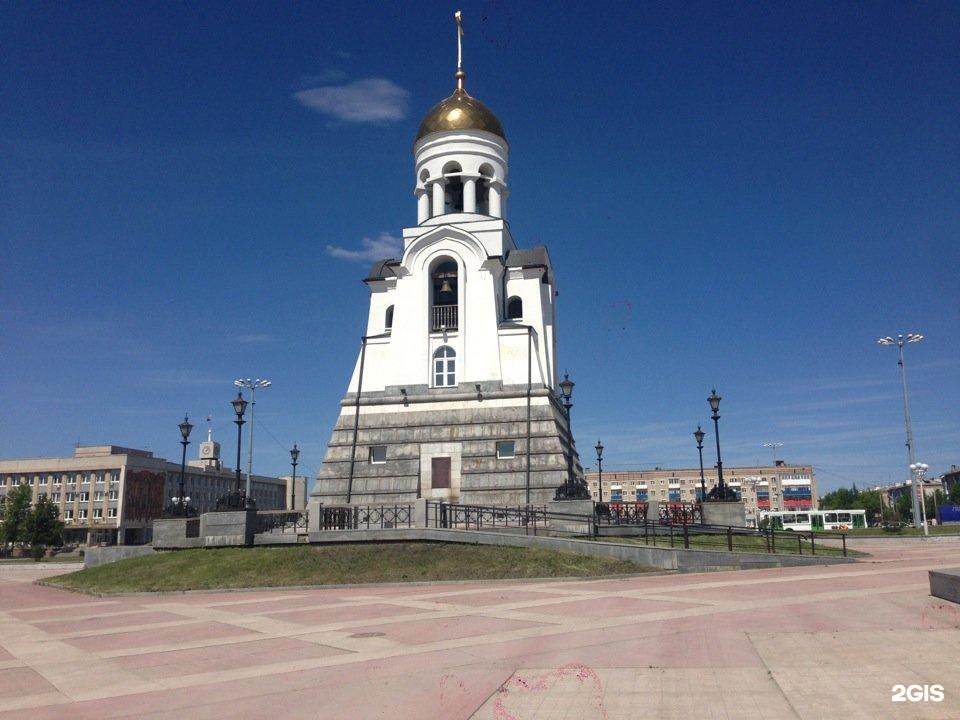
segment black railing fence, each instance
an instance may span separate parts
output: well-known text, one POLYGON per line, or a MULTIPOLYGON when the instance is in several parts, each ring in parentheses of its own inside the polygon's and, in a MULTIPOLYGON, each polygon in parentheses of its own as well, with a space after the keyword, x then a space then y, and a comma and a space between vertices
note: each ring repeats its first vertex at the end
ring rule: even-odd
POLYGON ((428 527, 451 529, 484 529, 513 528, 534 529, 548 525, 548 514, 545 506, 483 506, 427 501, 426 506, 426 523, 428 527))
POLYGON ((256 515, 255 533, 276 532, 306 530, 307 526, 308 516, 306 511, 258 511, 256 515))
POLYGON ((413 504, 394 504, 389 505, 329 506, 322 506, 320 510, 321 516, 319 522, 319 530, 345 530, 406 528, 413 527, 413 504))

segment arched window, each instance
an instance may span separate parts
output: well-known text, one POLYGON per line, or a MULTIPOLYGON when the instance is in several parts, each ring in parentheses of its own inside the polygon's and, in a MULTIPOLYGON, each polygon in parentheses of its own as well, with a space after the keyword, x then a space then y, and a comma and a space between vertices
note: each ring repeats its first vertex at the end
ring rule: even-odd
POLYGON ((386 331, 391 331, 392 329, 394 314, 394 306, 392 305, 387 308, 385 315, 385 321, 384 325, 386 331))
POLYGON ((452 387, 456 386, 456 355, 454 350, 448 346, 442 346, 435 351, 433 356, 434 366, 434 387, 452 387))
POLYGON ((463 184, 461 176, 462 168, 459 163, 454 162, 450 162, 443 166, 442 174, 446 180, 444 191, 444 213, 456 213, 463 212, 464 207, 463 184))
POLYGON ((485 215, 489 215, 489 197, 490 183, 493 177, 493 170, 491 166, 487 164, 482 164, 479 169, 480 177, 477 182, 476 199, 476 208, 478 213, 485 215))
POLYGON ((519 296, 513 296, 508 299, 507 308, 507 318, 511 320, 517 320, 522 319, 523 315, 522 300, 519 296))
POLYGON ((435 263, 431 272, 431 331, 453 330, 458 328, 458 269, 455 261, 447 257, 439 260, 435 263))

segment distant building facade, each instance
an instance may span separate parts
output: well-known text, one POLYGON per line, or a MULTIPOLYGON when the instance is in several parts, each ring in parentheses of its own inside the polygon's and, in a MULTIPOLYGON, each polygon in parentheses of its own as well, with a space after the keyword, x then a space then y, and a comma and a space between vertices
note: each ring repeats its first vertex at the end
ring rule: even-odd
MULTIPOLYGON (((65 525, 65 542, 81 544, 141 544, 151 540, 153 520, 162 515, 164 507, 179 493, 180 463, 156 457, 149 451, 107 445, 77 447, 72 457, 63 457, 0 460, 0 502, 17 484, 31 487, 34 503, 44 493, 60 508, 60 516, 65 525)), ((184 477, 184 494, 200 513, 215 509, 217 498, 235 486, 235 471, 223 467, 219 457, 219 444, 209 439, 200 445, 200 460, 189 460, 184 477)), ((281 478, 253 476, 251 494, 260 509, 285 509, 289 502, 290 490, 288 482, 281 478)))
MULTIPOLYGON (((756 523, 759 511, 803 510, 817 508, 818 496, 813 466, 790 464, 778 460, 774 466, 724 467, 724 480, 745 504, 747 522, 752 525, 756 523)), ((603 471, 602 501, 607 502, 627 502, 646 501, 669 502, 695 502, 702 499, 699 468, 666 469, 657 467, 651 470, 625 470, 603 471)), ((594 500, 600 500, 599 476, 598 472, 587 472, 586 479, 594 500)), ((705 485, 708 493, 718 482, 715 468, 704 468, 705 485)))

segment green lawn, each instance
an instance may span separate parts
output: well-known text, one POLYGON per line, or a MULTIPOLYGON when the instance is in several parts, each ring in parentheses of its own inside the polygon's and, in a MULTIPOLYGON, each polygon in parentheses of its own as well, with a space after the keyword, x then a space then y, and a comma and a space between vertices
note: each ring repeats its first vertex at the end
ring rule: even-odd
POLYGON ((46 582, 61 587, 96 593, 182 590, 420 581, 564 577, 582 577, 649 572, 652 568, 624 561, 562 553, 539 549, 436 543, 391 543, 383 544, 205 549, 184 550, 125 560, 50 578, 46 582))

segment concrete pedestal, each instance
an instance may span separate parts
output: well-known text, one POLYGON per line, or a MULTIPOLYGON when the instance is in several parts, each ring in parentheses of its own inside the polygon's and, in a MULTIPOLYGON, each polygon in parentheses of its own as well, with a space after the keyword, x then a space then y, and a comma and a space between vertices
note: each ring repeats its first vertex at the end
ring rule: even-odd
POLYGON ((549 518, 549 528, 553 531, 578 535, 588 535, 593 533, 594 505, 593 500, 554 500, 547 503, 547 513, 554 513, 584 516, 582 519, 573 517, 569 518, 549 518))
POLYGON ((951 568, 937 571, 929 571, 930 595, 955 603, 960 604, 960 568, 951 568))
POLYGON ((746 527, 746 517, 745 506, 742 501, 735 502, 707 501, 702 504, 702 515, 704 524, 742 527, 746 527))
POLYGON ((204 546, 210 547, 223 546, 252 545, 254 541, 254 536, 256 513, 255 509, 236 511, 212 512, 203 514, 201 518, 200 531, 204 546))
POLYGON ((167 518, 153 520, 153 547, 159 549, 173 549, 195 547, 200 547, 203 543, 199 530, 200 518, 167 518))

